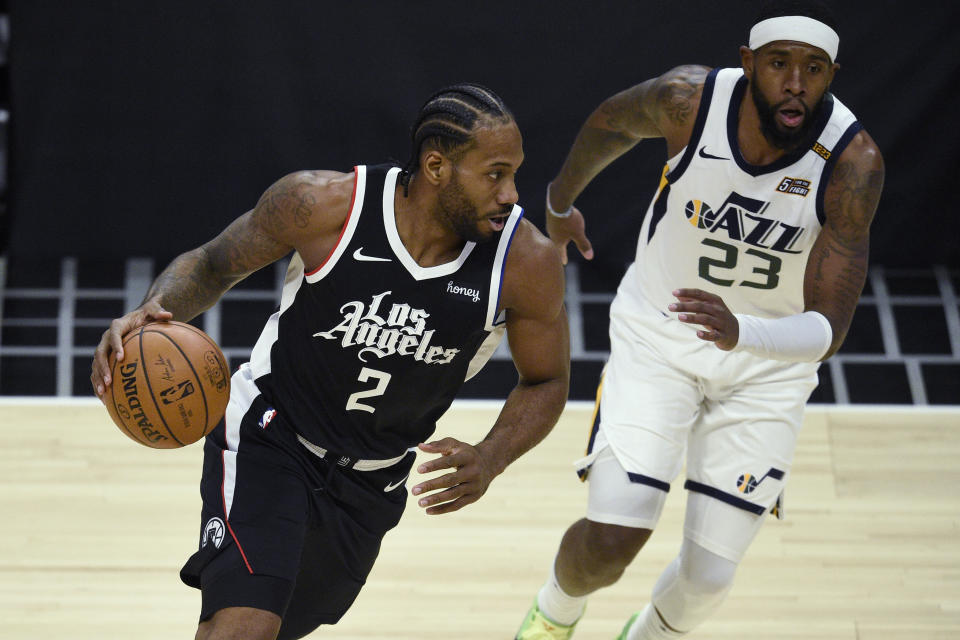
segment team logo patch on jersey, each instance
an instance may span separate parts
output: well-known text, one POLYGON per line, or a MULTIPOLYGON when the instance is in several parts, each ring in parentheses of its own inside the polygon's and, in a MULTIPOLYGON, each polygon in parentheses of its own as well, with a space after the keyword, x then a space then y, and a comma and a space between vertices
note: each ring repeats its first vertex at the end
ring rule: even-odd
POLYGON ((480 300, 480 288, 473 288, 456 284, 452 281, 448 281, 446 288, 447 292, 460 296, 464 296, 468 299, 477 302, 480 300))
POLYGON ((222 519, 218 517, 213 517, 207 521, 202 533, 200 545, 201 549, 209 543, 213 543, 214 547, 219 548, 223 542, 225 534, 225 525, 222 519))
POLYGON ((797 178, 785 177, 777 188, 777 192, 786 193, 799 196, 804 197, 809 193, 811 183, 807 180, 797 178))
POLYGON ((813 151, 826 160, 829 160, 832 154, 831 151, 818 142, 817 142, 812 147, 813 151))
POLYGON ((785 475, 783 471, 771 467, 766 474, 759 478, 752 474, 748 473, 741 474, 737 481, 737 488, 740 493, 747 494, 751 493, 768 477, 778 480, 782 480, 785 475))
POLYGON ((701 229, 706 229, 711 227, 715 220, 716 214, 707 204, 699 200, 691 200, 685 204, 684 212, 689 222, 694 226, 701 229))
POLYGON ((732 191, 724 202, 714 211, 705 201, 695 200, 688 201, 684 208, 685 216, 693 226, 713 234, 756 247, 773 251, 794 254, 802 253, 802 250, 793 248, 806 232, 805 228, 788 224, 766 215, 770 202, 744 196, 732 191))

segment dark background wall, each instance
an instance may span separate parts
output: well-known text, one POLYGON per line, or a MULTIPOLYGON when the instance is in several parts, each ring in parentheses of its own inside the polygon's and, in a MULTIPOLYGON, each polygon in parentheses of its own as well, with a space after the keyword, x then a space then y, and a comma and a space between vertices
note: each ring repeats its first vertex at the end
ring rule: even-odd
MULTIPOLYGON (((273 179, 303 167, 348 170, 353 164, 408 157, 408 128, 424 98, 437 88, 462 80, 484 83, 500 93, 515 112, 525 138, 526 163, 519 179, 521 199, 535 223, 542 224, 543 192, 584 118, 604 97, 681 63, 736 66, 757 4, 744 1, 631 2, 545 2, 491 0, 480 2, 165 1, 82 1, 15 0, 11 4, 11 208, 6 247, 12 265, 64 255, 92 258, 149 254, 165 260, 208 239, 253 204, 273 179)), ((951 204, 960 172, 960 126, 956 125, 960 77, 960 11, 954 3, 855 0, 838 3, 841 70, 832 89, 856 113, 883 150, 887 164, 887 184, 874 229, 873 263, 900 266, 960 263, 960 241, 951 204)), ((597 267, 617 276, 632 255, 639 222, 664 160, 663 143, 648 140, 598 178, 578 202, 592 217, 589 230, 598 253, 597 267)))

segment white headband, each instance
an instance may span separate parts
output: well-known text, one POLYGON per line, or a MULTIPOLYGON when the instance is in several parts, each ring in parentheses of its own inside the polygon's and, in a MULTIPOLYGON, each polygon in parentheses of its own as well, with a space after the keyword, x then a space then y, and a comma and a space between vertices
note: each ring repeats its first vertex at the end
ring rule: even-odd
POLYGON ((799 41, 823 49, 829 56, 832 62, 835 62, 839 45, 839 35, 827 25, 817 20, 803 16, 783 16, 764 20, 751 27, 749 38, 749 48, 755 50, 771 42, 781 40, 799 41))

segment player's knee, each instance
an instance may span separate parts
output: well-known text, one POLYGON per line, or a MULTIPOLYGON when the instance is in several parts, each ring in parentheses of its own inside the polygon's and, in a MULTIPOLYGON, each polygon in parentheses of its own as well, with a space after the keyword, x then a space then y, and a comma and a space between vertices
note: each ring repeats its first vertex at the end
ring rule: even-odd
POLYGON ((725 594, 732 586, 738 565, 737 563, 713 553, 685 538, 680 560, 678 578, 684 582, 686 592, 707 596, 716 596, 725 594))
POLYGON ((277 614, 264 610, 247 607, 229 607, 218 611, 208 620, 201 623, 195 636, 196 640, 275 640, 282 620, 277 614))
POLYGON ((691 594, 706 596, 719 596, 724 594, 732 587, 736 569, 736 564, 729 567, 725 566, 720 569, 708 573, 698 572, 695 568, 682 563, 679 576, 683 583, 686 591, 691 594))
POLYGON ((588 521, 588 531, 587 542, 588 550, 591 561, 602 567, 621 570, 632 561, 652 533, 651 529, 641 529, 588 521))

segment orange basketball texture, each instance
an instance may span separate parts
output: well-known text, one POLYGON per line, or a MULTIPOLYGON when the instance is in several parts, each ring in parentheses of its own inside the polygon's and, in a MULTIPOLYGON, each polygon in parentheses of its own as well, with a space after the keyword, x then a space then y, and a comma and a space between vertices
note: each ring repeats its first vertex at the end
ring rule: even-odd
POLYGON ((229 369, 221 350, 207 334, 191 325, 175 321, 151 323, 132 331, 123 338, 124 359, 118 363, 113 355, 110 359, 112 383, 103 400, 113 420, 127 436, 148 447, 165 449, 182 447, 200 440, 215 427, 223 416, 229 399, 230 382, 229 369))

